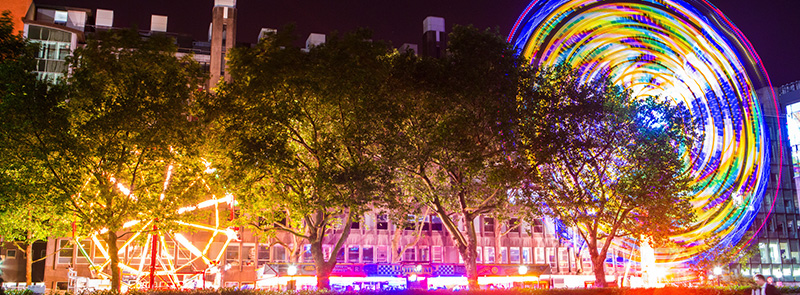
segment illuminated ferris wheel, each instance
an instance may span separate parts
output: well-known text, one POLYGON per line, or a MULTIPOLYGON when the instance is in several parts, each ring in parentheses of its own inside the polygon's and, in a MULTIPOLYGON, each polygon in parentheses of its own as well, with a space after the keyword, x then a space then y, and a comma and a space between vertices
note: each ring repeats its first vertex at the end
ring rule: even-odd
MULTIPOLYGON (((124 287, 133 288, 159 287, 180 288, 220 288, 220 270, 218 266, 229 244, 239 239, 236 229, 224 225, 228 217, 226 212, 233 212, 236 201, 233 195, 227 194, 223 197, 211 196, 206 200, 191 206, 182 207, 176 211, 178 216, 196 215, 201 211, 210 212, 210 216, 204 222, 184 221, 179 219, 173 222, 176 227, 188 230, 184 232, 158 229, 155 220, 134 220, 124 223, 123 228, 133 234, 118 246, 119 265, 124 287)), ((95 259, 92 259, 86 246, 80 243, 75 243, 79 251, 87 260, 93 277, 104 279, 111 278, 110 269, 111 257, 108 246, 98 237, 108 231, 106 229, 92 233, 88 237, 96 247, 95 259)), ((118 185, 119 189, 125 193, 130 194, 125 187, 118 185)), ((169 177, 166 178, 165 187, 169 182, 169 177)), ((197 218, 184 218, 190 220, 197 218)))

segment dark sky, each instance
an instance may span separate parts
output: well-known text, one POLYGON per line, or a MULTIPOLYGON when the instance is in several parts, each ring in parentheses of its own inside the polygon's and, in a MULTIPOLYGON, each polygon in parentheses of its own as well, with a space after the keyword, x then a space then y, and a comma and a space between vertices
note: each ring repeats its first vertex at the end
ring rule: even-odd
MULTIPOLYGON (((255 42, 261 27, 278 28, 294 22, 300 41, 304 41, 309 32, 328 33, 335 30, 342 32, 350 31, 358 27, 368 27, 374 31, 376 40, 391 40, 396 47, 404 43, 421 43, 422 21, 428 15, 445 17, 448 30, 454 24, 472 24, 481 28, 498 28, 503 36, 507 35, 514 22, 530 0, 403 0, 399 1, 367 0, 238 0, 237 5, 239 15, 237 40, 244 42, 255 42)), ((777 86, 800 79, 800 0, 709 0, 715 5, 747 36, 762 59, 774 85, 777 86)), ((169 16, 168 31, 193 34, 197 40, 206 40, 214 0, 147 0, 125 1, 93 0, 36 0, 40 3, 95 9, 99 8, 115 10, 114 26, 127 27, 137 23, 141 29, 148 29, 150 14, 160 14, 169 16)))

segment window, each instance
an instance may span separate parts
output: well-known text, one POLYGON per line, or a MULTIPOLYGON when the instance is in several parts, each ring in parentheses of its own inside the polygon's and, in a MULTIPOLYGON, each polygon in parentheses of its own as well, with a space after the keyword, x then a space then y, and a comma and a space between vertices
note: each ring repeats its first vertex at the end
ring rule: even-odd
POLYGON ((387 252, 387 247, 385 246, 378 246, 377 249, 377 261, 375 262, 387 262, 388 257, 387 252))
POLYGON ((226 250, 226 258, 225 263, 230 265, 233 266, 238 266, 239 264, 239 250, 240 250, 238 245, 228 245, 227 249, 226 250))
POLYGON ((347 257, 348 262, 353 263, 358 263, 359 261, 359 246, 357 245, 351 245, 348 249, 347 253, 348 259, 347 257))
POLYGON ((493 247, 484 247, 485 249, 485 260, 483 260, 487 263, 495 263, 495 248, 493 247))
POLYGON ((379 230, 387 230, 388 228, 388 216, 384 214, 380 214, 382 215, 378 215, 377 219, 377 223, 376 228, 379 230))
POLYGON ((342 248, 340 248, 336 254, 336 259, 337 263, 344 263, 345 261, 345 253, 346 249, 342 248))
POLYGON ((414 247, 410 247, 406 249, 403 254, 403 261, 416 261, 416 250, 414 247))
POLYGON ((59 244, 58 261, 59 264, 71 264, 74 252, 74 247, 70 242, 69 240, 59 240, 59 244))
POLYGON ((568 269, 569 263, 569 259, 568 252, 566 248, 559 248, 558 251, 559 260, 558 262, 560 270, 564 270, 568 269))
POLYGON ((269 262, 270 258, 270 249, 268 245, 259 245, 258 250, 258 267, 260 267, 269 262))
POLYGON ((534 219, 533 228, 533 232, 536 233, 543 233, 544 231, 544 227, 543 220, 541 219, 534 219))
POLYGON ((242 264, 246 266, 249 266, 254 265, 256 256, 256 249, 254 245, 246 245, 242 247, 242 264))
MULTIPOLYGON (((80 243, 80 247, 78 250, 78 254, 76 257, 76 264, 88 264, 88 262, 87 255, 89 259, 91 257, 92 243, 90 240, 81 240, 80 243)), ((149 258, 147 261, 149 262, 149 258)))
POLYGON ((535 263, 538 264, 544 264, 545 262, 545 252, 543 247, 536 247, 535 250, 535 263))
POLYGON ((443 261, 443 259, 442 246, 433 246, 432 249, 432 258, 433 262, 438 263, 444 262, 443 261))
POLYGON ((358 222, 352 222, 351 225, 351 229, 359 229, 360 227, 360 223, 358 222))
POLYGON ((483 232, 486 233, 493 233, 495 224, 494 222, 494 218, 483 217, 483 232))
POLYGON ((16 250, 12 249, 8 249, 7 252, 6 259, 15 259, 16 257, 16 250))
POLYGON ((550 264, 551 268, 555 268, 556 266, 556 260, 555 253, 555 249, 553 248, 548 247, 547 249, 546 247, 546 255, 547 263, 550 264))
POLYGON ((362 262, 365 263, 373 263, 374 261, 373 250, 373 246, 363 246, 362 251, 362 262))
POLYGON ((276 262, 286 262, 286 252, 285 248, 281 245, 276 245, 272 248, 274 248, 274 254, 273 261, 276 262))
POLYGON ((507 225, 510 230, 507 232, 512 233, 519 233, 521 228, 521 225, 519 220, 515 218, 511 218, 513 219, 510 219, 507 225))
POLYGON ((314 261, 313 255, 311 251, 311 245, 309 244, 305 244, 304 247, 303 258, 303 262, 313 263, 314 261))
POLYGON ((508 248, 504 247, 503 247, 501 248, 500 249, 501 257, 501 261, 498 262, 500 263, 508 263, 508 248))
POLYGON ((431 229, 434 231, 442 231, 443 229, 443 224, 441 218, 438 218, 440 217, 434 215, 431 219, 431 229))
POLYGON ((428 247, 420 247, 419 250, 419 261, 430 261, 430 248, 428 247))

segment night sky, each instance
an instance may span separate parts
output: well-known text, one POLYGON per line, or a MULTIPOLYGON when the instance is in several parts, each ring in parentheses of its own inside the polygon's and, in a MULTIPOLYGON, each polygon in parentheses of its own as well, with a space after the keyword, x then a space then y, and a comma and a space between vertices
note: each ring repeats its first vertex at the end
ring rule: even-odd
MULTIPOLYGON (((448 32, 453 24, 471 24, 481 28, 498 28, 501 35, 506 36, 519 15, 528 4, 530 0, 404 0, 398 1, 364 0, 238 0, 237 5, 239 17, 238 42, 255 42, 260 28, 280 28, 289 23, 295 23, 299 46, 310 32, 329 33, 333 31, 347 32, 359 27, 367 27, 373 30, 375 40, 389 40, 396 46, 406 43, 421 43, 422 21, 427 15, 445 17, 448 32)), ((762 59, 774 85, 778 86, 800 79, 800 0, 709 0, 715 5, 746 35, 762 59)), ((136 24, 143 29, 149 28, 150 14, 168 15, 168 31, 191 34, 198 40, 206 40, 214 0, 148 0, 126 1, 91 0, 36 0, 40 3, 95 9, 99 8, 115 10, 114 27, 128 27, 136 24)))

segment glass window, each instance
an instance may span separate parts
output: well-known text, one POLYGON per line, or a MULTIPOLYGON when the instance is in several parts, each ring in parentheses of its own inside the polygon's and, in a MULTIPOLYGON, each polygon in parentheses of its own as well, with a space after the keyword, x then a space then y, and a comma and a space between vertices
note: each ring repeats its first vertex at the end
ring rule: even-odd
POLYGON ((485 260, 483 260, 487 263, 495 263, 495 248, 493 247, 484 247, 485 249, 485 260))
POLYGON ((258 250, 258 267, 260 267, 269 262, 270 258, 270 247, 267 245, 259 245, 258 250))
POLYGON ((544 227, 543 220, 541 219, 534 219, 533 228, 533 232, 536 233, 543 233, 544 231, 544 227))
POLYGON ((416 261, 416 249, 413 247, 409 247, 404 251, 403 260, 404 261, 416 261))
POLYGON ((353 263, 358 263, 359 261, 359 246, 357 245, 351 245, 348 249, 348 258, 348 262, 353 263))
POLYGON ((79 264, 88 264, 88 258, 91 258, 92 242, 89 240, 81 240, 80 243, 80 247, 77 251, 76 263, 79 264))
POLYGON ((425 246, 426 247, 420 247, 419 250, 419 261, 430 261, 430 248, 425 246))
POLYGON ((444 262, 443 261, 443 259, 442 246, 433 246, 432 249, 432 256, 433 262, 438 263, 444 262))
POLYGON ((362 262, 365 263, 374 263, 373 248, 374 250, 373 246, 363 246, 362 251, 362 262))
POLYGON ((273 261, 278 262, 286 262, 287 259, 286 254, 286 249, 281 245, 276 245, 272 248, 274 248, 274 254, 273 261))
POLYGON ((358 222, 352 222, 351 225, 351 229, 360 229, 360 223, 358 222))
POLYGON ((309 244, 305 244, 304 247, 303 258, 303 262, 312 263, 314 262, 313 253, 312 255, 311 249, 311 245, 309 244))
POLYGON ((228 245, 227 249, 226 250, 226 256, 225 263, 234 266, 238 266, 239 264, 239 245, 228 245))
POLYGON ((550 264, 551 268, 555 268, 556 267, 555 250, 554 248, 548 247, 546 249, 546 255, 547 263, 550 264))
POLYGON ((513 247, 509 249, 509 257, 510 261, 509 262, 514 264, 519 263, 520 263, 520 249, 516 247, 513 247))
POLYGON ((59 240, 59 248, 58 257, 59 255, 58 262, 60 264, 71 264, 74 253, 74 247, 72 243, 68 240, 64 239, 65 240, 59 240))
POLYGON ((543 247, 536 247, 535 250, 535 258, 536 264, 544 264, 545 262, 545 251, 543 247))
POLYGON ((484 221, 483 226, 483 231, 486 233, 493 233, 494 231, 495 221, 494 223, 494 218, 484 217, 483 220, 484 221))
POLYGON ((568 252, 566 248, 559 248, 558 251, 559 259, 558 263, 560 269, 564 270, 568 269, 569 263, 569 259, 568 252))
POLYGON ((513 218, 509 220, 507 226, 510 230, 507 232, 512 233, 519 233, 521 228, 521 225, 519 220, 515 218, 513 218))
POLYGON ((336 259, 337 263, 344 263, 345 261, 345 252, 347 249, 346 250, 343 246, 342 248, 340 248, 336 254, 336 259))
POLYGON ((387 262, 388 257, 387 252, 387 247, 385 246, 377 246, 377 261, 375 262, 387 262))
POLYGON ((522 263, 523 263, 527 264, 532 263, 531 255, 530 251, 531 251, 529 247, 524 247, 522 250, 522 263))
POLYGON ((384 214, 380 214, 382 215, 378 215, 377 220, 377 226, 376 226, 378 230, 387 230, 388 228, 388 216, 384 214))
POLYGON ((500 250, 500 259, 499 263, 508 263, 508 249, 505 247, 501 247, 500 250))
POLYGON ((432 230, 435 231, 442 231, 443 229, 443 224, 441 218, 439 218, 439 217, 435 215, 431 217, 431 222, 432 230))
POLYGON ((242 248, 242 261, 243 265, 248 266, 254 265, 256 257, 256 249, 254 245, 244 245, 242 248))
POLYGON ((482 263, 483 260, 482 247, 477 247, 476 250, 477 251, 476 260, 477 263, 482 263))

